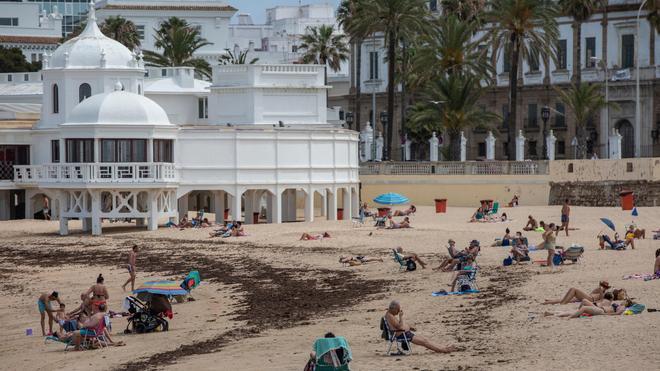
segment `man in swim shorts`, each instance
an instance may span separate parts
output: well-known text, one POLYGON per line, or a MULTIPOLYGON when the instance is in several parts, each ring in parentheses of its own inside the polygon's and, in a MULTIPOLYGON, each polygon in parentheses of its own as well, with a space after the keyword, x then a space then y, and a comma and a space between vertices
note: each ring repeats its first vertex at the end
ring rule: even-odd
POLYGON ((51 301, 56 301, 60 304, 62 304, 57 291, 54 291, 50 294, 46 293, 42 293, 38 299, 37 303, 41 321, 42 336, 51 335, 53 331, 52 329, 54 317, 53 312, 54 312, 51 306, 51 301), (45 328, 45 317, 47 313, 49 320, 49 331, 46 335, 45 328))
POLYGON ((561 210, 561 223, 562 223, 561 227, 565 232, 566 236, 568 236, 570 215, 570 211, 569 200, 565 199, 564 203, 561 210))

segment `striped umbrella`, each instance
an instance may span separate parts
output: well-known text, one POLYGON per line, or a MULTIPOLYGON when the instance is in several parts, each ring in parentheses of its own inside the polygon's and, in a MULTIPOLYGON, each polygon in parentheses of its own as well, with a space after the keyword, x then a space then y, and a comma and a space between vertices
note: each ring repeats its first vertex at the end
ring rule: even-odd
POLYGON ((373 201, 380 204, 389 205, 394 205, 405 204, 409 202, 409 199, 406 197, 397 193, 386 193, 380 195, 373 199, 373 201))
POLYGON ((184 295, 188 294, 188 291, 182 288, 180 283, 172 281, 153 281, 149 282, 146 282, 139 287, 133 291, 134 294, 145 293, 166 295, 169 296, 184 295))

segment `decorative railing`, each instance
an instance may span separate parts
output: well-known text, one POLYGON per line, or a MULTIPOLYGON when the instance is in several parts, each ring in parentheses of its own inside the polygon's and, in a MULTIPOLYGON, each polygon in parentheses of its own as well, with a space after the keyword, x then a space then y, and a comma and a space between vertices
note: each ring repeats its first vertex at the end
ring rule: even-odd
POLYGON ((544 175, 548 174, 548 161, 483 161, 455 162, 443 161, 441 162, 400 162, 362 163, 360 169, 360 175, 544 175))
POLYGON ((14 168, 13 162, 5 161, 0 161, 0 180, 13 180, 14 168))
POLYGON ((172 182, 178 180, 178 173, 173 163, 68 163, 64 164, 28 165, 14 166, 14 182, 19 183, 53 182, 72 183, 141 183, 172 182))

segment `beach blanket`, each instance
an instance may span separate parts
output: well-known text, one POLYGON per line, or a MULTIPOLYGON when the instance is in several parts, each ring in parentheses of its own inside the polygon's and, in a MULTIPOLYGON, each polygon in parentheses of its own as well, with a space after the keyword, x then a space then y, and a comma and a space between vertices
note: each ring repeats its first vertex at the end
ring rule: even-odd
POLYGON ((432 296, 436 297, 440 296, 459 295, 475 293, 479 293, 479 291, 477 290, 457 291, 449 292, 442 290, 441 291, 435 292, 432 293, 432 296))
POLYGON ((635 279, 647 281, 656 279, 660 279, 660 275, 652 274, 633 274, 629 275, 624 275, 623 278, 625 280, 635 279))

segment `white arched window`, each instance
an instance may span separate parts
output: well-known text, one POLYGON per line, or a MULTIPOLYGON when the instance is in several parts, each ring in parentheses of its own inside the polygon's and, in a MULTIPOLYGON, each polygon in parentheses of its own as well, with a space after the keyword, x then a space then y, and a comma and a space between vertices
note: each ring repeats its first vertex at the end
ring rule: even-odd
POLYGON ((79 102, 81 102, 85 99, 91 96, 91 87, 88 83, 84 83, 79 86, 79 102))
POLYGON ((52 93, 53 113, 57 114, 58 112, 59 114, 59 92, 58 85, 54 84, 52 88, 52 93))

